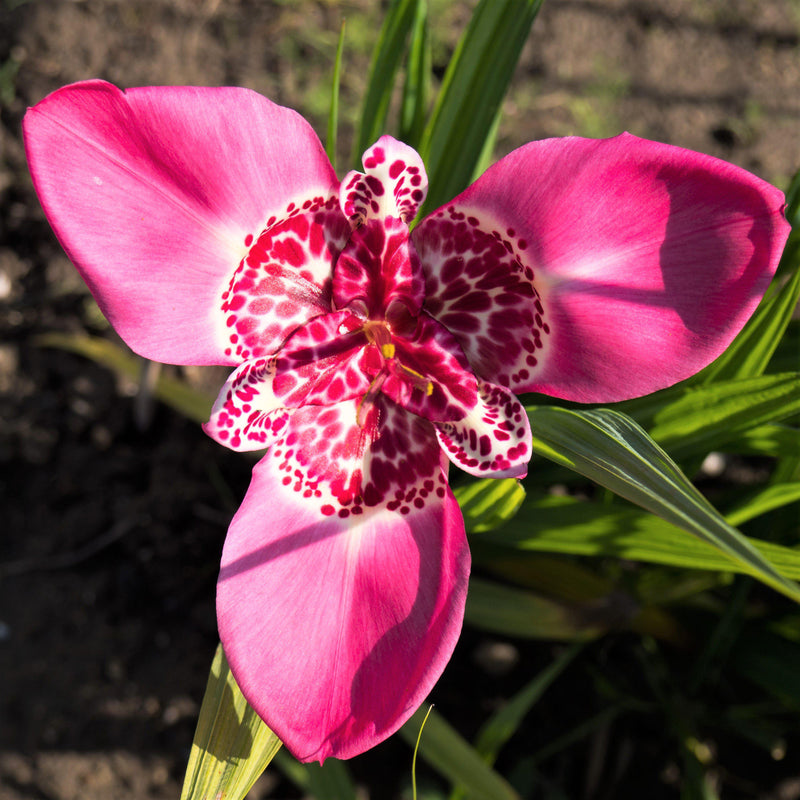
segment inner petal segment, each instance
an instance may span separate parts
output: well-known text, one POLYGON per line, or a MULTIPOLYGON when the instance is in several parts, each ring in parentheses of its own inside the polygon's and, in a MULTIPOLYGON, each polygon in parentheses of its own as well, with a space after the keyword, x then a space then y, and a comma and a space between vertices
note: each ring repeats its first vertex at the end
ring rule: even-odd
POLYGON ((345 311, 316 318, 293 334, 278 355, 248 360, 233 372, 222 389, 204 429, 215 440, 234 450, 255 450, 267 448, 284 430, 291 410, 304 405, 332 405, 364 394, 369 389, 369 379, 363 363, 365 338, 353 325, 351 315, 345 311))
POLYGON ((388 136, 383 136, 363 154, 364 173, 353 171, 346 175, 340 187, 340 200, 342 211, 355 228, 370 219, 399 218, 407 224, 413 220, 427 193, 427 177, 422 159, 414 149, 388 136))
POLYGON ((334 270, 333 285, 333 301, 336 308, 353 307, 357 303, 365 315, 373 319, 383 318, 386 309, 393 303, 403 305, 412 316, 418 314, 422 304, 424 292, 424 278, 419 258, 408 237, 408 226, 398 218, 388 218, 384 220, 373 219, 366 222, 352 233, 348 242, 339 256, 334 270))
POLYGON ((222 309, 225 314, 230 344, 225 354, 244 360, 276 352, 290 333, 311 318, 330 310, 332 264, 349 234, 349 227, 339 211, 335 195, 327 198, 315 197, 289 204, 282 218, 271 217, 262 232, 255 238, 249 235, 243 243, 250 249, 239 265, 222 297, 222 309))
POLYGON ((497 478, 506 477, 524 478, 527 473, 527 464, 532 454, 532 439, 528 417, 524 409, 515 396, 503 387, 479 381, 480 402, 463 419, 453 422, 435 423, 439 442, 450 459, 461 469, 472 475, 497 478))
POLYGON ((424 309, 456 337, 476 374, 484 379, 512 389, 527 385, 548 357, 551 331, 547 310, 546 286, 534 270, 532 254, 533 245, 520 237, 514 230, 501 225, 484 213, 451 205, 442 208, 424 220, 413 232, 412 239, 419 253, 426 281, 424 309))

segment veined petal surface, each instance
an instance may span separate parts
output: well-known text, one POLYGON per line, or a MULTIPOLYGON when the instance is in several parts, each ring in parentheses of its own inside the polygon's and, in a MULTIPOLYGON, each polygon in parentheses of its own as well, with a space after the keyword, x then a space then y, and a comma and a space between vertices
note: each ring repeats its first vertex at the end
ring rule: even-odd
POLYGON ((452 652, 461 628, 470 561, 460 510, 448 486, 437 442, 430 425, 379 397, 361 427, 356 424, 356 403, 348 402, 332 407, 305 407, 292 414, 289 431, 256 466, 249 491, 230 528, 224 549, 217 598, 219 629, 226 655, 245 697, 296 756, 305 761, 353 757, 386 738, 412 714, 436 682, 452 652))
POLYGON ((318 197, 323 204, 338 192, 338 181, 312 128, 298 115, 248 90, 231 88, 155 87, 122 91, 100 80, 60 88, 27 112, 23 125, 28 159, 35 186, 47 216, 62 245, 83 276, 110 322, 134 350, 150 358, 173 363, 232 364, 241 360, 230 352, 222 299, 234 273, 271 216, 281 220, 289 207, 318 197))
POLYGON ((692 375, 722 352, 750 316, 775 271, 789 228, 782 215, 783 194, 742 169, 708 156, 624 134, 609 140, 555 139, 526 144, 497 163, 462 194, 424 220, 412 234, 426 274, 426 309, 458 338, 477 375, 517 392, 536 391, 581 402, 610 402, 655 391, 692 375))

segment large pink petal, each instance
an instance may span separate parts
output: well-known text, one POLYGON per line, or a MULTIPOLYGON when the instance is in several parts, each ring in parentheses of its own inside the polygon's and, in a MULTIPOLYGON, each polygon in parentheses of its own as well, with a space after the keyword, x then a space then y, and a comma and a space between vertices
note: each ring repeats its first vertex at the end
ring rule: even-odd
POLYGON ((65 250, 78 267, 109 320, 132 347, 147 357, 177 363, 234 363, 237 359, 224 351, 229 339, 221 298, 244 256, 271 216, 281 220, 293 203, 326 202, 338 189, 336 178, 315 134, 299 115, 245 89, 173 87, 131 89, 125 92, 98 80, 59 89, 27 112, 24 122, 25 142, 33 180, 47 216, 65 250))
POLYGON ((783 194, 744 170, 705 155, 624 135, 609 140, 557 139, 531 143, 503 158, 462 194, 421 223, 413 234, 426 274, 426 308, 458 337, 477 374, 517 391, 536 391, 583 402, 608 402, 654 391, 694 374, 724 350, 753 311, 774 272, 789 230, 782 216, 783 194))
POLYGON ((219 630, 226 654, 244 696, 297 757, 305 761, 356 756, 389 736, 413 713, 438 679, 454 648, 461 627, 469 568, 469 557, 460 510, 447 485, 435 437, 427 423, 380 399, 363 430, 354 425, 356 411, 353 402, 326 409, 305 407, 292 415, 292 433, 271 449, 254 470, 253 481, 226 539, 217 596, 219 630), (382 417, 381 429, 374 428, 376 414, 382 417))

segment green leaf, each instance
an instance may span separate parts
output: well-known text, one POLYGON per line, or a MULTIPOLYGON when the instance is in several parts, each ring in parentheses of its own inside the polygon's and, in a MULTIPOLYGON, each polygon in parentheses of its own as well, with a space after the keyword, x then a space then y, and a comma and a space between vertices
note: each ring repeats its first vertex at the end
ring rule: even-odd
POLYGON ((800 353, 800 319, 792 319, 785 332, 769 364, 769 370, 774 373, 791 371, 798 369, 798 357, 800 353))
MULTIPOLYGON (((569 613, 564 608, 558 609, 573 627, 579 619, 581 627, 576 629, 579 636, 559 636, 555 638, 581 638, 589 621, 597 628, 618 630, 622 628, 658 638, 680 646, 687 642, 688 636, 678 622, 668 612, 651 604, 644 597, 632 595, 628 589, 598 572, 596 565, 581 565, 576 559, 543 555, 531 548, 525 550, 506 544, 503 538, 497 540, 493 532, 490 536, 470 536, 470 545, 475 565, 498 577, 506 584, 510 582, 565 606, 569 613)), ((491 608, 486 607, 484 627, 494 624, 491 608)), ((503 614, 503 606, 499 605, 497 610, 503 614)))
POLYGON ((431 52, 426 0, 417 0, 410 42, 406 78, 404 85, 400 117, 399 138, 412 147, 417 148, 424 129, 430 93, 431 71, 431 52))
POLYGON ((448 66, 437 101, 420 143, 420 152, 426 165, 430 187, 423 213, 433 210, 452 198, 468 185, 485 150, 486 142, 494 126, 522 50, 542 0, 481 0, 448 66))
MULTIPOLYGON (((758 576, 760 571, 745 560, 732 557, 701 538, 686 537, 685 532, 661 518, 630 508, 559 497, 549 497, 525 503, 512 524, 491 534, 491 545, 532 551, 596 557, 601 556, 693 569, 743 573, 758 576)), ((800 551, 779 545, 738 535, 777 571, 787 579, 800 579, 800 551)), ((790 484, 779 487, 768 487, 733 517, 740 524, 759 514, 800 498, 800 484, 790 484)))
POLYGON ((722 449, 727 443, 738 439, 751 429, 788 418, 800 412, 800 373, 792 372, 776 375, 766 375, 750 378, 737 379, 697 386, 685 383, 641 399, 619 405, 640 424, 648 429, 651 437, 677 458, 702 455, 713 449, 722 449))
POLYGON ((800 429, 780 424, 767 424, 744 432, 733 440, 725 443, 724 448, 725 452, 779 458, 784 456, 795 457, 800 453, 800 429))
POLYGON ((583 646, 578 642, 567 649, 547 667, 537 675, 496 712, 479 731, 475 744, 476 750, 490 765, 494 763, 502 747, 509 741, 533 706, 573 660, 583 646))
POLYGON ((359 164, 362 153, 384 133, 396 75, 402 63, 406 50, 406 41, 416 19, 419 0, 394 0, 386 15, 373 52, 360 126, 354 143, 353 160, 354 164, 359 164))
POLYGON ((732 591, 728 593, 725 606, 711 631, 706 635, 705 640, 692 668, 687 684, 688 693, 695 696, 702 686, 708 684, 712 686, 718 682, 720 672, 741 630, 747 609, 749 595, 754 582, 748 577, 740 577, 734 583, 732 591))
MULTIPOLYGON (((555 680, 573 660, 581 648, 582 644, 575 644, 566 650, 545 669, 537 675, 506 703, 483 725, 476 738, 475 749, 489 766, 494 764, 501 749, 517 731, 525 716, 555 680)), ((450 800, 466 800, 472 796, 467 786, 459 785, 451 795, 450 800)))
POLYGON ((612 410, 573 411, 556 407, 534 407, 528 409, 532 430, 534 451, 579 473, 688 532, 723 552, 760 580, 795 600, 800 602, 800 586, 787 579, 738 531, 726 522, 696 489, 670 458, 632 419, 612 410))
POLYGON ((471 578, 466 602, 465 621, 478 628, 498 634, 530 639, 547 639, 561 641, 586 640, 596 637, 606 631, 605 626, 598 624, 588 614, 584 616, 579 608, 526 591, 502 584, 477 578, 471 578))
POLYGON ((274 765, 293 783, 306 795, 318 800, 356 800, 357 794, 356 787, 344 762, 330 757, 321 765, 317 763, 301 763, 285 750, 281 750, 275 756, 274 765))
POLYGON ((454 488, 454 494, 461 507, 467 531, 481 532, 495 529, 512 518, 517 513, 525 498, 525 490, 516 479, 483 479, 454 488))
POLYGON ((336 169, 337 155, 338 127, 341 66, 342 62, 345 32, 345 20, 342 20, 334 65, 332 81, 330 109, 328 124, 326 146, 326 152, 334 170, 336 169))
POLYGON ((342 761, 330 757, 322 765, 315 763, 303 764, 309 775, 309 782, 308 789, 311 796, 316 800, 357 800, 357 791, 346 764, 342 761))
MULTIPOLYGON (((429 714, 420 742, 419 754, 429 765, 455 785, 461 783, 470 787, 471 800, 520 800, 519 796, 507 781, 489 766, 484 761, 471 745, 435 710, 429 714)), ((399 732, 403 739, 413 748, 427 711, 427 707, 422 707, 401 727, 399 732)))
POLYGON ((732 666, 740 673, 793 709, 800 710, 800 671, 796 668, 800 660, 800 646, 797 642, 789 641, 769 630, 753 628, 740 637, 731 656, 732 666))
MULTIPOLYGON (((143 359, 109 340, 83 335, 52 333, 37 337, 34 343, 40 346, 51 347, 79 354, 113 370, 118 374, 133 380, 138 380, 142 370, 143 359)), ((169 376, 159 375, 152 390, 155 397, 182 415, 192 420, 202 423, 208 421, 214 398, 189 386, 185 381, 169 376)))
POLYGON ((251 708, 241 693, 231 673, 220 644, 213 660, 208 682, 197 725, 180 800, 207 800, 211 798, 224 798, 228 800, 242 800, 280 748, 281 742, 251 708))
POLYGON ((786 193, 787 207, 785 213, 786 219, 793 226, 778 267, 777 273, 779 277, 796 268, 800 259, 800 169, 794 176, 786 193))
MULTIPOLYGON (((786 482, 788 483, 773 484, 759 490, 740 503, 737 507, 726 514, 726 518, 730 524, 737 526, 756 518, 761 515, 794 502, 800 501, 800 482, 786 482)), ((800 551, 789 550, 792 552, 797 552, 800 559, 800 551)), ((775 551, 775 555, 780 558, 779 551, 775 551)), ((774 556, 770 556, 771 561, 774 556)))

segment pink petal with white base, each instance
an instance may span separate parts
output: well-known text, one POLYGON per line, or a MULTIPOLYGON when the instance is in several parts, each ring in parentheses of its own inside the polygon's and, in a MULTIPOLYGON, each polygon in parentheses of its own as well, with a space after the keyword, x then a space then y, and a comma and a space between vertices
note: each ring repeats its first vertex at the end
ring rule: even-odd
POLYGON ((226 538, 217 597, 220 636, 236 680, 249 702, 297 757, 305 761, 353 757, 388 737, 415 711, 442 672, 456 642, 461 627, 469 568, 469 556, 460 511, 449 489, 431 426, 382 400, 372 408, 364 428, 356 427, 354 403, 328 408, 302 408, 292 418, 289 434, 272 448, 255 469, 252 484, 226 538))
POLYGON ((459 421, 435 423, 438 438, 442 447, 454 464, 469 474, 482 477, 503 478, 509 477, 524 478, 527 473, 527 465, 532 453, 532 439, 528 417, 524 409, 515 396, 503 387, 478 381, 480 403, 459 421))
POLYGON ((27 112, 23 125, 26 148, 34 184, 53 229, 116 330, 139 354, 171 363, 236 363, 237 359, 225 350, 228 338, 221 298, 241 260, 270 217, 284 218, 290 205, 312 200, 328 201, 339 185, 314 131, 299 115, 245 89, 173 87, 131 89, 125 92, 99 80, 60 88, 27 112))
POLYGON ((557 139, 531 143, 503 158, 462 194, 421 223, 412 235, 426 272, 426 308, 456 335, 478 375, 518 392, 535 391, 582 402, 606 402, 648 393, 690 376, 722 352, 751 315, 776 268, 789 228, 782 216, 783 196, 779 191, 741 169, 710 157, 624 134, 611 140, 557 139), (498 269, 489 250, 496 252, 504 266, 498 269))

